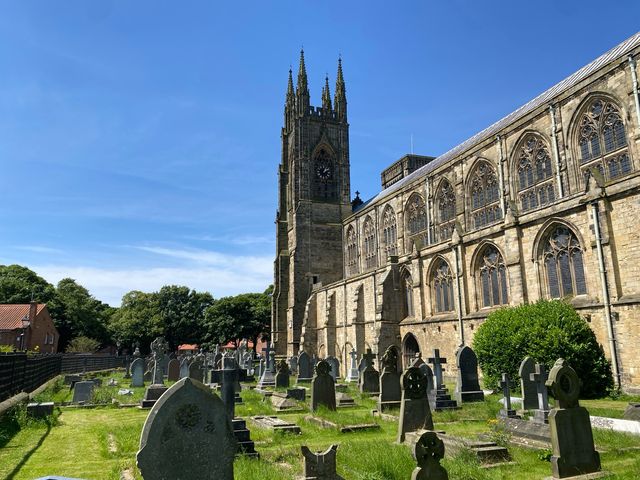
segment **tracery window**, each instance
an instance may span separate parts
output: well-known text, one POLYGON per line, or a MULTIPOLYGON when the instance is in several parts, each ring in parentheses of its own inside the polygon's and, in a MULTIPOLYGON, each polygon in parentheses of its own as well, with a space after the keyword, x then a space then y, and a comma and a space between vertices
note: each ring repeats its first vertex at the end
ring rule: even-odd
POLYGON ((346 241, 346 265, 347 275, 354 275, 358 273, 358 259, 357 238, 355 229, 350 225, 347 230, 346 241))
POLYGON ((427 229, 427 217, 425 203, 422 197, 417 194, 413 194, 410 198, 406 207, 407 227, 409 235, 413 235, 427 229))
POLYGON ((472 175, 470 184, 471 196, 471 214, 474 228, 479 228, 497 221, 502 218, 502 211, 499 204, 499 185, 495 171, 491 165, 486 161, 482 161, 477 166, 472 175))
POLYGON ((587 293, 583 261, 583 251, 577 238, 571 230, 564 226, 557 226, 552 230, 543 246, 542 261, 544 266, 549 297, 558 298, 583 294, 587 293))
POLYGON ((551 157, 547 146, 543 139, 537 135, 529 134, 523 141, 518 152, 517 168, 518 180, 518 195, 521 211, 531 210, 553 202, 556 198, 555 185, 553 177, 551 157))
POLYGON ((411 280, 411 275, 407 272, 403 275, 402 281, 404 298, 403 300, 405 317, 414 317, 413 292, 413 284, 411 280))
POLYGON ((627 142, 625 126, 619 108, 611 102, 601 99, 594 99, 581 119, 578 137, 582 171, 586 181, 589 169, 594 168, 598 169, 605 179, 609 180, 626 175, 632 171, 632 166, 627 147, 627 142))
POLYGON ((441 185, 436 196, 437 219, 436 234, 436 241, 442 241, 450 239, 454 229, 456 205, 455 191, 449 181, 444 180, 441 185))
POLYGON ((454 311, 453 294, 453 276, 448 263, 443 259, 439 259, 437 264, 433 271, 432 278, 433 301, 433 306, 436 313, 454 311))
POLYGON ((377 244, 375 234, 375 230, 373 221, 370 216, 367 216, 364 222, 363 227, 364 248, 365 264, 365 268, 369 269, 377 267, 377 244))
POLYGON ((397 235, 396 216, 392 207, 388 205, 384 210, 382 224, 383 222, 383 245, 387 256, 392 255, 397 255, 397 235))
POLYGON ((335 201, 338 197, 338 181, 335 165, 331 155, 324 149, 320 149, 314 158, 313 162, 312 198, 321 201, 335 201))
POLYGON ((480 257, 478 266, 479 280, 479 285, 482 297, 482 303, 483 307, 489 307, 508 303, 507 284, 507 278, 506 269, 502 255, 493 245, 485 247, 480 257))

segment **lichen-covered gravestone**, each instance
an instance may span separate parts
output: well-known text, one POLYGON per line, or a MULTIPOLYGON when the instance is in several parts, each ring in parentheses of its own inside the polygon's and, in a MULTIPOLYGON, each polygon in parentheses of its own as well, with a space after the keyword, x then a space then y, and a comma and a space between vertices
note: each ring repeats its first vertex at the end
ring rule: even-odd
POLYGON ((237 448, 230 419, 227 414, 223 402, 203 384, 187 377, 176 382, 169 390, 152 408, 143 428, 137 460, 138 466, 144 480, 233 480, 233 463, 237 448))
POLYGON ((414 446, 413 451, 413 455, 416 460, 418 466, 412 472, 411 480, 448 480, 448 473, 440 464, 440 460, 444 459, 445 447, 443 442, 434 431, 427 431, 422 434, 414 446))
POLYGON ((398 372, 398 349, 394 346, 389 346, 386 350, 382 358, 383 370, 379 380, 379 387, 378 410, 382 412, 391 408, 396 408, 400 407, 401 395, 400 376, 398 372))
POLYGON ((311 389, 311 410, 316 411, 321 404, 330 410, 335 411, 336 409, 335 383, 333 377, 329 374, 330 368, 329 364, 326 361, 322 360, 315 365, 315 374, 312 380, 311 389))
POLYGON ((538 409, 537 389, 536 382, 530 379, 531 374, 535 372, 535 360, 528 356, 523 359, 519 368, 519 373, 521 385, 522 399, 522 408, 526 410, 538 409))
POLYGON ((303 445, 301 449, 304 459, 304 480, 343 480, 343 478, 337 474, 336 456, 338 445, 332 445, 324 452, 313 453, 308 447, 303 445))
POLYGON ((456 397, 459 403, 484 401, 484 393, 480 388, 478 374, 478 361, 475 353, 469 346, 463 346, 457 353, 456 357, 458 369, 458 374, 456 388, 456 397))
POLYGON ((144 378, 145 362, 143 358, 136 358, 131 365, 131 387, 144 387, 144 378))
POLYGON ((595 449, 589 414, 585 408, 579 406, 579 395, 581 382, 576 373, 564 359, 558 359, 551 370, 546 385, 551 391, 556 401, 556 407, 552 409, 549 415, 553 453, 551 459, 553 478, 563 478, 600 471, 601 466, 599 454, 595 449))
POLYGON ((409 367, 403 374, 401 378, 402 392, 402 396, 397 440, 398 444, 404 442, 406 433, 416 431, 422 429, 433 430, 433 422, 427 394, 427 382, 425 377, 420 368, 414 367, 409 367))

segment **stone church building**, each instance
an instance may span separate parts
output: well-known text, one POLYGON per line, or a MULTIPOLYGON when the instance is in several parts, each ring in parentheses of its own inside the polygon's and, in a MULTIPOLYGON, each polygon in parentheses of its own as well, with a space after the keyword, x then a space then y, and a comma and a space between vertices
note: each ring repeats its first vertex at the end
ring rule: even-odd
POLYGON ((379 357, 390 344, 398 346, 404 364, 419 351, 426 357, 436 347, 452 361, 459 345, 472 343, 474 332, 490 312, 505 305, 516 305, 544 298, 567 298, 590 324, 612 364, 616 381, 628 391, 640 391, 640 184, 640 96, 636 60, 640 54, 640 32, 484 130, 439 156, 405 155, 381 173, 381 192, 366 202, 350 196, 349 130, 345 82, 340 61, 333 100, 327 79, 323 88, 321 106, 311 106, 303 53, 295 87, 290 70, 282 131, 282 155, 279 167, 279 196, 272 322, 272 338, 278 355, 294 355, 303 349, 312 355, 339 357, 343 370, 353 347, 361 354, 370 347, 379 357))

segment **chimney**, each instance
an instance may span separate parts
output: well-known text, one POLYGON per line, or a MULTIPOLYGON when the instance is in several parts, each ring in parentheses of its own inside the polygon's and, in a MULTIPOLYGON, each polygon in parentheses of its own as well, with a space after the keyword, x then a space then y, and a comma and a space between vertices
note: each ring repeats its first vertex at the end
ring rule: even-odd
POLYGON ((35 319, 37 312, 37 308, 38 304, 37 302, 32 300, 30 303, 29 313, 29 317, 28 318, 32 325, 34 324, 35 319))

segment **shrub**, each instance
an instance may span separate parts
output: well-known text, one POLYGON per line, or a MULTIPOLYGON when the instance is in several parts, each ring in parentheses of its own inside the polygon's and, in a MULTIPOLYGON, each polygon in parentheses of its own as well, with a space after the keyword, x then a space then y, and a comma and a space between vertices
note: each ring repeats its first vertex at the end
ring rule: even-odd
POLYGON ((69 343, 67 347, 66 351, 70 353, 93 353, 97 351, 101 344, 97 340, 84 336, 80 336, 72 339, 69 343))
POLYGON ((564 358, 575 370, 582 381, 581 396, 585 398, 593 398, 605 396, 613 384, 610 364, 591 329, 570 304, 559 300, 548 301, 542 300, 536 303, 504 308, 491 313, 487 319, 478 329, 474 338, 473 346, 484 375, 484 380, 487 387, 497 389, 502 373, 508 373, 514 385, 519 381, 518 370, 521 362, 527 355, 544 364, 548 372, 558 358, 564 358))

